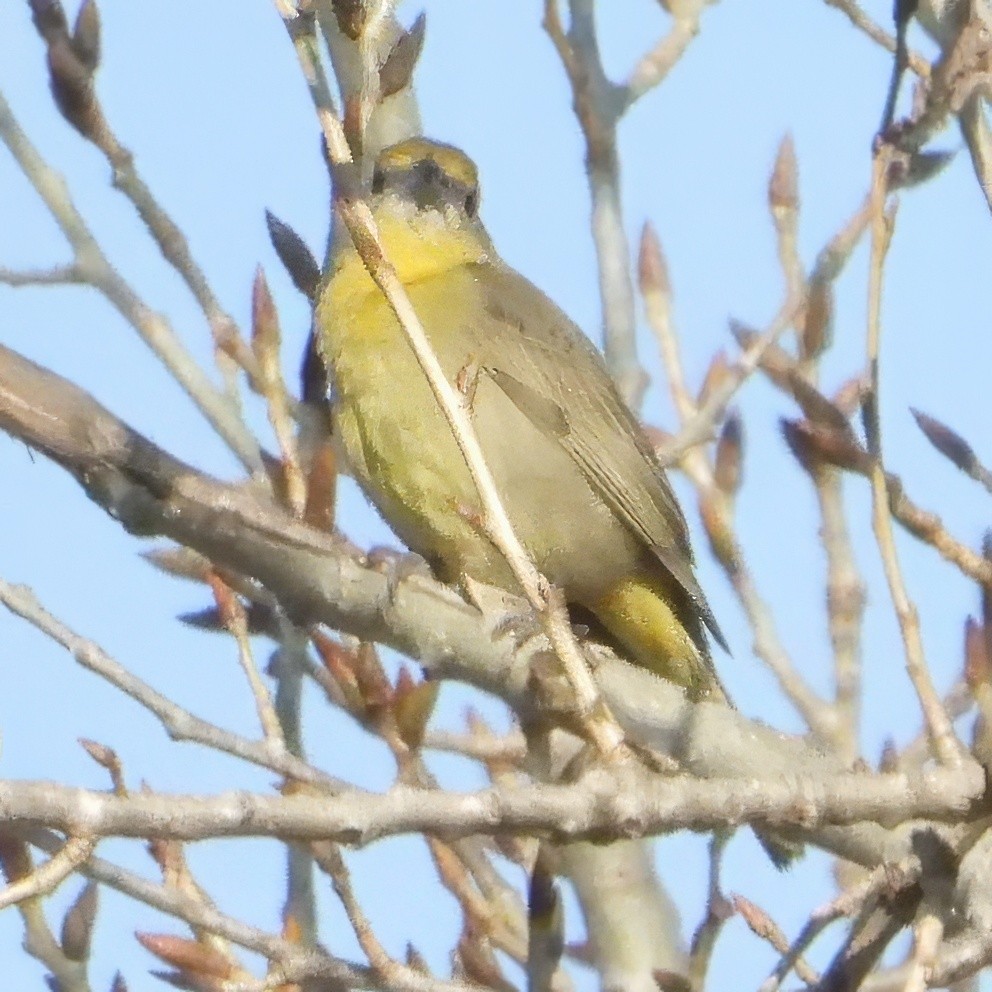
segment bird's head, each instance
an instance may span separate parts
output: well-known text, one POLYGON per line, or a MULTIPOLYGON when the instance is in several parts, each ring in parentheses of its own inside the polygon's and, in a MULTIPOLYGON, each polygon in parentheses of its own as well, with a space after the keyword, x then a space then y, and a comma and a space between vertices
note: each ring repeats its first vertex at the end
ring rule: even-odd
POLYGON ((464 152, 452 146, 420 137, 413 137, 385 148, 376 159, 371 182, 373 209, 378 213, 380 209, 399 210, 420 214, 436 213, 449 226, 477 225, 480 194, 476 166, 464 152))

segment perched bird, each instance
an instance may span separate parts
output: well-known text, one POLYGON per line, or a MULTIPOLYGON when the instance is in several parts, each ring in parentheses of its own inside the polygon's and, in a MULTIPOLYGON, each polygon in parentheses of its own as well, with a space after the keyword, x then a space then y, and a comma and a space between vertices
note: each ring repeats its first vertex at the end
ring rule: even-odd
MULTIPOLYGON (((414 137, 385 149, 378 157, 371 182, 370 203, 386 255, 397 272, 451 383, 471 374, 470 415, 483 452, 517 536, 541 571, 564 592, 573 617, 632 661, 684 688, 691 699, 725 698, 711 660, 706 632, 724 643, 696 578, 685 518, 650 442, 620 397, 597 349, 557 305, 498 256, 479 217, 479 190, 475 165, 458 148, 414 137)), ((320 350, 334 381, 336 428, 355 479, 401 539, 427 560, 441 581, 456 583, 463 576, 515 591, 517 587, 508 566, 478 526, 479 499, 465 463, 427 381, 393 313, 350 241, 336 249, 320 289, 315 321, 320 350)))

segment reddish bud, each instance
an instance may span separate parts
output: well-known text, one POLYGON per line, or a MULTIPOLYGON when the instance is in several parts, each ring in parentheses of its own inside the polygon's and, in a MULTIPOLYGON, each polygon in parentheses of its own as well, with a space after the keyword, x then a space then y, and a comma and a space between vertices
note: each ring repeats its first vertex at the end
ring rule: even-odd
POLYGON ((824 280, 813 280, 809 286, 804 313, 800 338, 801 355, 805 359, 813 359, 818 357, 831 345, 833 334, 833 326, 834 304, 832 283, 824 280))
POLYGON ((366 706, 373 710, 389 707, 393 698, 393 691, 380 661, 376 647, 368 642, 361 642, 354 656, 355 661, 354 670, 359 690, 366 706))
POLYGON ((357 714, 365 714, 365 704, 355 672, 355 653, 336 641, 319 632, 315 632, 310 638, 325 668, 338 686, 344 698, 345 704, 350 711, 357 714))
POLYGON ((90 880, 85 885, 65 915, 62 926, 60 943, 63 951, 70 960, 80 962, 88 960, 98 904, 98 888, 96 883, 90 880))
POLYGON ((425 680, 415 683, 404 665, 401 671, 394 690, 393 701, 393 714, 399 734, 408 747, 415 750, 422 745, 426 728, 434 712, 440 686, 436 680, 425 680))
POLYGON ((982 686, 990 685, 990 664, 987 651, 985 626, 976 622, 973 618, 969 617, 965 620, 964 641, 964 678, 973 695, 982 686))
POLYGON ((832 466, 866 475, 870 469, 870 457, 849 432, 840 432, 827 427, 815 425, 807 421, 783 419, 779 422, 783 436, 792 453, 806 470, 812 473, 825 466, 832 466))
POLYGON ((29 0, 34 25, 40 36, 50 45, 56 37, 68 35, 68 26, 66 16, 62 4, 57 0, 29 0))
POLYGON ((742 479, 742 462, 744 438, 742 421, 738 412, 732 411, 725 420, 716 447, 714 474, 714 481, 718 489, 729 497, 735 496, 739 490, 742 479))
POLYGON ((164 962, 183 971, 223 979, 234 977, 234 969, 230 960, 219 951, 196 941, 165 934, 151 934, 138 932, 135 937, 144 948, 164 962))
POLYGON ((280 380, 279 353, 281 334, 277 311, 262 268, 258 267, 254 278, 252 292, 252 349, 258 365, 262 388, 280 380))
POLYGON ((337 457, 333 444, 326 442, 320 444, 314 453, 307 482, 307 497, 304 513, 304 521, 318 529, 329 532, 334 528, 336 495, 336 486, 338 474, 337 457))
POLYGON ((30 852, 27 844, 8 835, 0 834, 0 867, 8 883, 12 884, 30 875, 34 867, 30 852))

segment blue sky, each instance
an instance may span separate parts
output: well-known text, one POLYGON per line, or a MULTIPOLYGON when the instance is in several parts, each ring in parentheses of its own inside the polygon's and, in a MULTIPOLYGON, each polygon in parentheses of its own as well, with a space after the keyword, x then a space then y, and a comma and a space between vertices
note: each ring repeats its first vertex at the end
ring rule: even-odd
MULTIPOLYGON (((778 143, 787 131, 796 140, 802 201, 800 247, 806 264, 859 203, 868 185, 871 143, 889 74, 889 58, 824 3, 728 0, 706 11, 701 34, 663 88, 642 99, 621 126, 625 219, 632 240, 646 218, 658 228, 669 262, 688 376, 698 383, 715 349, 732 348, 727 318, 762 326, 780 305, 782 286, 764 191, 778 143)), ((98 85, 109 116, 146 180, 183 229, 223 304, 246 327, 254 268, 263 264, 280 306, 288 367, 294 368, 307 330, 307 313, 267 244, 264 209, 292 224, 321 256, 328 222, 328 190, 314 120, 290 47, 270 3, 140 4, 103 0, 104 58, 98 85)), ((426 133, 465 147, 481 167, 484 217, 502 254, 557 300, 595 339, 600 322, 581 143, 562 69, 540 26, 540 3, 427 0, 427 43, 416 78, 426 133)), ((939 511, 963 540, 977 544, 988 521, 986 496, 931 450, 911 421, 910 404, 947 421, 992 461, 987 443, 992 227, 964 152, 934 182, 902 196, 885 289, 882 404, 886 457, 922 505, 939 511)), ((32 585, 49 608, 185 706, 245 733, 254 733, 254 709, 228 642, 184 629, 171 618, 205 603, 198 589, 158 575, 137 557, 148 544, 123 534, 62 472, 10 440, 0 438, 0 576, 32 585)), ((167 742, 156 724, 14 618, 0 612, 2 775, 106 787, 105 778, 74 742, 84 735, 118 748, 132 783, 179 791, 270 787, 270 778, 167 742)), ((234 462, 130 328, 89 290, 0 288, 1 340, 87 387, 104 404, 169 450, 220 476, 234 476, 234 462)), ((813 496, 778 437, 777 419, 796 411, 757 379, 739 399, 748 431, 744 486, 739 502, 742 536, 760 587, 775 610, 782 639, 816 687, 829 686, 823 579, 813 496)), ((152 307, 166 312, 192 352, 210 362, 210 340, 196 307, 158 257, 126 202, 110 188, 106 163, 58 118, 48 95, 42 45, 31 28, 26 3, 0 4, 0 88, 43 155, 68 177, 74 197, 114 262, 152 307)), ((857 555, 868 585, 864 754, 873 760, 887 737, 907 742, 920 722, 869 526, 867 488, 857 478, 846 483, 857 555)), ((351 857, 360 893, 396 954, 411 940, 442 970, 456 917, 445 894, 427 915, 417 894, 431 890, 431 872, 416 841, 397 840, 351 857), (399 863, 409 899, 396 897, 399 863)), ((977 591, 931 551, 900 540, 907 583, 920 608, 925 645, 938 687, 948 687, 960 668, 963 617, 977 607, 977 591)), ((750 637, 723 578, 697 538, 701 578, 734 651, 717 663, 741 709, 791 731, 800 725, 749 651, 750 637)), ((220 860, 200 846, 190 856, 220 903, 273 927, 279 916, 281 861, 274 845, 226 844, 220 860)), ((0 265, 28 268, 68 261, 62 238, 5 151, 0 151, 0 265)), ((790 934, 829 891, 826 862, 815 858, 788 877, 774 876, 742 836, 729 853, 726 888, 759 895, 790 934)), ((322 708, 308 699, 311 754, 332 772, 383 786, 390 782, 388 757, 322 708)), ((130 938, 131 929, 172 929, 154 914, 107 895, 93 983, 103 988, 118 965, 136 987, 152 960, 130 938)), ((867 253, 861 248, 837 288, 836 345, 822 365, 828 392, 863 364, 867 253)), ((657 3, 615 0, 599 16, 607 69, 621 76, 666 25, 657 3)), ((712 988, 755 986, 772 959, 734 920, 717 955, 712 988)), ((659 865, 679 865, 679 897, 690 927, 703 899, 704 844, 700 838, 676 838, 659 845, 659 865)), ((38 984, 39 968, 19 954, 19 920, 0 913, 0 958, 13 965, 12 988, 38 984)), ((359 542, 386 543, 388 533, 351 492, 341 522, 359 542)), ((325 899, 327 944, 340 953, 357 953, 330 899, 325 899)), ((663 390, 651 389, 643 411, 647 421, 670 426, 674 415, 663 390)), ((107 844, 106 854, 145 872, 149 861, 135 845, 107 844)), ((469 695, 446 689, 440 720, 455 726, 469 695)), ((440 770, 462 787, 473 780, 448 762, 440 770)), ((889 0, 864 4, 879 21, 888 20, 889 0)), ((650 338, 644 334, 642 360, 658 375, 650 338)), ((938 146, 959 149, 958 132, 947 131, 938 146)), ((399 14, 409 24, 421 7, 406 3, 399 14)), ((697 534, 692 494, 679 483, 697 534)))

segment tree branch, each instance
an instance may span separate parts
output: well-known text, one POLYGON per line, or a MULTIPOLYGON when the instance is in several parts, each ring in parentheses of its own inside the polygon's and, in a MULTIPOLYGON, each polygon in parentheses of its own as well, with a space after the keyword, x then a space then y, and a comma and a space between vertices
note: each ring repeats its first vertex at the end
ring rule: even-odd
POLYGON ((984 772, 976 764, 964 769, 939 768, 920 773, 797 775, 763 779, 698 779, 689 776, 661 777, 637 766, 593 770, 575 783, 493 787, 462 794, 397 785, 380 795, 354 790, 334 796, 296 794, 276 797, 236 791, 212 796, 137 793, 122 795, 76 788, 49 782, 0 781, 0 821, 17 829, 48 828, 76 836, 153 838, 190 841, 221 837, 275 837, 287 840, 324 840, 363 845, 397 834, 428 834, 448 839, 477 835, 545 835, 557 842, 645 837, 682 829, 706 831, 752 823, 770 827, 794 827, 801 835, 820 826, 875 822, 892 827, 913 819, 958 820, 987 813, 984 772))
MULTIPOLYGON (((379 571, 369 567, 342 541, 299 522, 274 503, 241 486, 226 485, 182 463, 127 426, 75 385, 0 346, 0 428, 56 461, 79 480, 91 497, 133 533, 163 535, 194 549, 219 564, 259 581, 275 595, 288 614, 301 624, 323 622, 367 640, 381 641, 417 659, 437 677, 454 677, 498 696, 525 718, 547 718, 529 683, 530 660, 544 645, 539 639, 517 650, 506 636, 495 637, 508 600, 498 592, 499 614, 468 605, 452 590, 416 574, 396 584, 379 571)), ((599 687, 629 738, 675 758, 686 771, 703 778, 765 779, 791 775, 835 775, 845 770, 839 761, 751 721, 721 704, 691 704, 675 686, 601 652, 595 672, 599 687)), ((865 826, 817 829, 814 841, 869 866, 899 854, 905 845, 885 831, 865 826)), ((962 775, 970 775, 976 767, 968 761, 962 775)))

